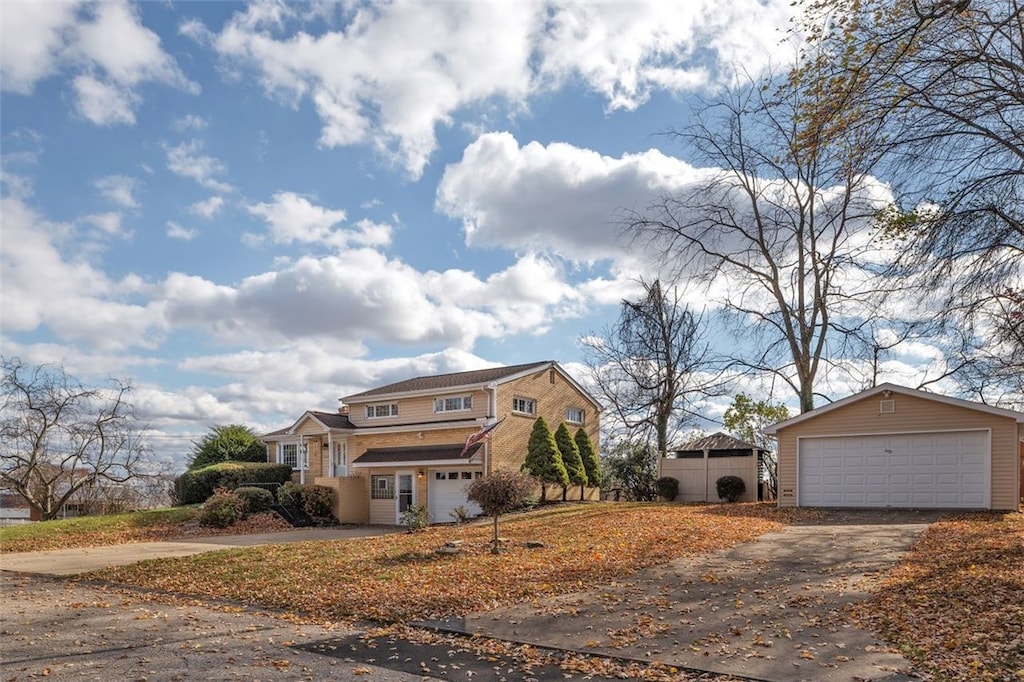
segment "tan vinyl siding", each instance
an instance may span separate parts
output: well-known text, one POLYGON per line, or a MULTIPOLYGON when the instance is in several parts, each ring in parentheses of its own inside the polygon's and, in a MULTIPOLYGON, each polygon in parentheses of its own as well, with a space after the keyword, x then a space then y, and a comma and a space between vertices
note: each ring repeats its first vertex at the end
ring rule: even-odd
MULTIPOLYGON (((426 490, 427 480, 425 467, 377 467, 367 470, 366 475, 367 484, 365 489, 367 498, 371 497, 370 486, 371 476, 382 475, 395 476, 399 473, 413 473, 414 496, 413 505, 426 505, 426 490), (418 475, 422 471, 424 476, 418 475)), ((375 525, 397 525, 397 479, 395 484, 395 496, 390 499, 369 499, 368 511, 369 523, 375 525)))
POLYGON ((884 414, 880 408, 881 395, 869 396, 780 430, 778 434, 779 453, 778 476, 779 506, 795 506, 797 502, 797 443, 799 437, 816 436, 831 436, 987 429, 991 430, 991 507, 1000 510, 1013 510, 1018 508, 1019 469, 1017 456, 1018 440, 1018 426, 1014 419, 912 395, 893 393, 894 412, 884 414))
POLYGON ((418 424, 441 421, 473 420, 487 415, 487 403, 488 393, 482 389, 472 390, 451 391, 425 396, 402 398, 394 400, 384 399, 353 403, 350 406, 349 420, 355 425, 361 427, 370 427, 409 424, 418 424), (452 397, 467 395, 472 396, 473 406, 472 410, 434 413, 434 398, 452 397), (398 416, 373 418, 366 418, 366 405, 397 403, 399 407, 398 416))

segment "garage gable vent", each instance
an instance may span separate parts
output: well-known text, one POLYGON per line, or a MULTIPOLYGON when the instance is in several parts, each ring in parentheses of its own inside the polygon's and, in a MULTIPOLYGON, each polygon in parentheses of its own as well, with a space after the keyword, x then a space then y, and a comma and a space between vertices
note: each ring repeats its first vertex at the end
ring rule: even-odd
POLYGON ((880 413, 895 413, 895 401, 891 399, 880 400, 880 413))

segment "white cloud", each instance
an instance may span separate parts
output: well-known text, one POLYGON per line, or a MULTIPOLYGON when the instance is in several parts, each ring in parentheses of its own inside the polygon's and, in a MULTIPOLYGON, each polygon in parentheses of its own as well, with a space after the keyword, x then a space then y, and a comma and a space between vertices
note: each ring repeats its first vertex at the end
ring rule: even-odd
POLYGON ((167 165, 168 169, 179 175, 193 179, 202 186, 213 191, 225 193, 233 190, 232 186, 216 178, 226 172, 226 167, 219 159, 205 154, 205 145, 199 140, 193 140, 174 146, 164 146, 167 157, 167 165))
POLYGON ((180 29, 201 43, 211 40, 216 50, 238 68, 254 68, 267 92, 292 104, 309 97, 322 121, 320 144, 329 147, 368 143, 418 179, 437 145, 436 127, 452 125, 457 113, 501 103, 514 114, 526 107, 531 96, 563 87, 568 81, 581 82, 607 99, 609 109, 635 109, 657 88, 682 93, 732 80, 734 64, 756 73, 772 58, 781 63, 792 56, 779 43, 792 11, 789 1, 740 0, 726 4, 713 0, 685 3, 651 1, 626 3, 402 3, 353 8, 343 30, 306 34, 302 8, 281 3, 257 3, 234 15, 215 37, 194 22, 180 29))
MULTIPOLYGON (((293 192, 279 192, 272 196, 272 202, 262 202, 246 207, 250 213, 263 219, 268 224, 270 240, 276 244, 319 244, 335 248, 342 248, 352 244, 363 246, 385 246, 390 243, 391 235, 390 226, 363 220, 356 223, 353 230, 340 226, 347 218, 346 210, 338 209, 329 209, 312 203, 308 198, 293 192)), ((262 237, 249 234, 248 241, 254 245, 260 243, 262 237)))
POLYGON ((73 79, 73 86, 77 94, 77 107, 80 114, 88 120, 97 125, 135 124, 134 109, 141 100, 132 90, 114 83, 102 81, 90 74, 81 74, 73 79))
POLYGON ((544 145, 534 142, 521 146, 509 132, 484 134, 466 148, 461 160, 447 167, 437 190, 437 208, 448 216, 462 220, 469 246, 499 246, 511 249, 551 249, 567 259, 582 261, 611 258, 629 262, 630 253, 622 236, 623 210, 642 209, 660 195, 706 176, 701 171, 656 150, 614 158, 562 143, 544 145))
POLYGON ((99 351, 131 347, 146 347, 152 344, 152 334, 162 331, 162 319, 157 307, 126 302, 127 298, 140 291, 140 282, 132 275, 118 281, 112 280, 86 260, 92 246, 69 224, 48 222, 20 200, 9 197, 2 199, 2 213, 4 217, 4 246, 0 259, 3 287, 0 295, 5 333, 30 332, 44 326, 59 340, 83 340, 99 351))
POLYGON ((64 45, 63 33, 74 23, 79 4, 74 2, 8 2, 3 4, 3 19, 0 23, 0 81, 4 90, 25 94, 31 93, 36 82, 58 71, 60 53, 64 45))
POLYGON ((188 211, 193 214, 207 219, 211 219, 217 215, 225 204, 224 199, 219 196, 212 196, 206 199, 196 202, 192 204, 188 207, 188 211))
POLYGON ((94 4, 13 2, 5 3, 0 42, 4 89, 26 94, 31 92, 36 82, 59 72, 71 71, 78 113, 98 125, 131 124, 135 122, 135 112, 142 100, 135 88, 145 83, 159 82, 197 94, 199 88, 181 72, 172 58, 161 48, 159 36, 142 25, 138 11, 125 1, 112 1, 94 4))
POLYGON ((138 185, 138 179, 121 175, 109 175, 96 180, 95 185, 104 197, 125 208, 136 208, 140 205, 134 196, 134 192, 138 185))
POLYGON ((208 122, 203 118, 197 115, 190 114, 174 120, 171 127, 177 132, 185 132, 189 130, 200 130, 204 129, 208 126, 208 122))
POLYGON ((793 59, 793 51, 782 42, 793 11, 792 3, 778 1, 738 0, 724 4, 718 0, 695 0, 690 2, 572 3, 554 5, 545 31, 539 41, 542 75, 559 83, 578 76, 607 100, 609 109, 633 110, 646 101, 654 90, 681 92, 705 89, 733 80, 737 67, 756 74, 772 60, 777 66, 793 59))
POLYGON ((174 221, 167 221, 167 237, 173 239, 177 239, 185 241, 190 241, 199 235, 199 230, 187 228, 174 221))
POLYGON ((115 236, 130 236, 122 231, 122 215, 117 212, 104 212, 106 213, 93 214, 82 217, 82 221, 95 227, 106 235, 115 236))
POLYGON ((470 350, 479 337, 495 338, 547 328, 553 319, 579 314, 584 301, 564 280, 556 264, 529 254, 505 270, 481 279, 466 271, 420 272, 375 250, 361 247, 321 258, 307 256, 268 272, 246 278, 237 286, 220 285, 203 278, 176 273, 168 277, 153 294, 173 327, 194 327, 210 331, 219 342, 256 344, 258 348, 274 347, 301 339, 317 339, 334 347, 380 341, 392 344, 432 344, 470 350))

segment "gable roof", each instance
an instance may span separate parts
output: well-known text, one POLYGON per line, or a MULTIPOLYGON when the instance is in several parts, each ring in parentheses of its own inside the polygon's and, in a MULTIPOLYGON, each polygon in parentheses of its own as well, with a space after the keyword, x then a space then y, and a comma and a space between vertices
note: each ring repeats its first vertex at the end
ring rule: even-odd
POLYGON ((297 427, 307 418, 313 419, 329 430, 336 429, 354 429, 356 428, 349 419, 349 415, 336 412, 326 412, 310 410, 306 412, 297 420, 291 425, 262 435, 260 438, 265 441, 271 439, 281 436, 292 435, 297 427))
POLYGON ((1024 413, 1002 408, 995 407, 972 401, 942 395, 889 383, 885 383, 836 401, 829 404, 767 427, 762 432, 769 435, 775 435, 777 431, 816 417, 862 399, 883 394, 887 391, 891 393, 912 396, 941 403, 994 415, 1013 419, 1018 423, 1024 424, 1024 413))
POLYGON ((682 451, 727 450, 741 450, 748 451, 765 449, 738 439, 722 432, 717 433, 692 441, 676 449, 677 452, 682 451))
POLYGON ((441 391, 447 392, 462 389, 482 389, 492 384, 503 383, 550 369, 557 371, 600 411, 601 407, 599 402, 555 361, 548 360, 538 362, 444 374, 419 376, 340 398, 346 403, 399 398, 420 395, 427 395, 441 391))

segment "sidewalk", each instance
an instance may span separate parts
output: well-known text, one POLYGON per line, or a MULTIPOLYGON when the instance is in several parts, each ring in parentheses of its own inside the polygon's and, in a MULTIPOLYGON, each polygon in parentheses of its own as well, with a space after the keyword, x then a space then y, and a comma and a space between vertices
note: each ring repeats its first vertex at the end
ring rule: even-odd
POLYGON ((150 542, 60 550, 0 554, 0 571, 7 571, 58 576, 67 576, 151 559, 186 556, 219 550, 258 545, 310 541, 340 540, 381 535, 402 531, 402 528, 379 527, 329 528, 308 528, 269 533, 216 536, 169 542, 150 542))

